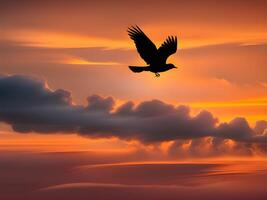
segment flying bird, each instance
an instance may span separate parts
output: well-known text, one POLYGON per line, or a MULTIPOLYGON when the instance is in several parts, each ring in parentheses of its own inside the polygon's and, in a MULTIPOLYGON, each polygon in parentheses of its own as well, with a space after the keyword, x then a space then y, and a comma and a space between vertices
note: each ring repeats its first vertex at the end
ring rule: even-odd
POLYGON ((148 66, 129 66, 130 70, 136 73, 142 72, 145 71, 149 71, 155 73, 156 77, 160 77, 160 72, 164 72, 169 70, 172 69, 177 68, 176 66, 170 63, 166 63, 168 57, 173 54, 177 51, 177 37, 172 36, 168 36, 166 40, 163 43, 157 50, 157 48, 154 43, 150 40, 140 28, 136 25, 131 27, 127 29, 128 34, 130 37, 134 42, 138 52, 143 60, 146 62, 148 66))

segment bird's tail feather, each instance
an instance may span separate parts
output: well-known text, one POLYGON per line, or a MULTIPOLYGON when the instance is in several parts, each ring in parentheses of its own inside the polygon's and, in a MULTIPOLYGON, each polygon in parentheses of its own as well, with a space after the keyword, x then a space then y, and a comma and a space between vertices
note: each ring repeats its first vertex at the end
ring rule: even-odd
POLYGON ((139 73, 143 71, 147 71, 147 67, 141 67, 133 66, 129 66, 130 70, 136 73, 139 73))

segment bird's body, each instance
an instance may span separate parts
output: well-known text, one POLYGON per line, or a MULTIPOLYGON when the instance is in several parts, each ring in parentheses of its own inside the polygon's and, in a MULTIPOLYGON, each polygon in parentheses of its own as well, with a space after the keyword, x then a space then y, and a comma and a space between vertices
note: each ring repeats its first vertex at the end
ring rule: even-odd
POLYGON ((152 72, 156 74, 156 76, 160 76, 159 73, 162 72, 169 71, 167 70, 173 69, 173 65, 171 64, 164 64, 166 65, 159 66, 155 65, 143 66, 129 66, 130 70, 136 73, 142 72, 144 71, 148 71, 152 72))
POLYGON ((170 55, 175 53, 177 49, 177 38, 172 36, 167 38, 165 42, 157 49, 155 45, 144 33, 137 25, 136 27, 132 27, 128 29, 128 33, 131 39, 133 39, 135 43, 138 52, 148 65, 148 66, 139 67, 137 66, 129 66, 129 67, 132 71, 137 73, 145 71, 149 71, 155 73, 157 77, 160 76, 159 72, 164 72, 174 68, 177 68, 172 64, 168 64, 166 63, 167 59, 170 55))

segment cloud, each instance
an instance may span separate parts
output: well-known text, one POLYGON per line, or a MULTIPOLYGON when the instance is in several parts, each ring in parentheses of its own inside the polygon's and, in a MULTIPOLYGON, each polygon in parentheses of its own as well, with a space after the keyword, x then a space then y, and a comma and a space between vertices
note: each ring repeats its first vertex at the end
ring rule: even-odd
POLYGON ((104 65, 118 65, 127 61, 134 59, 134 56, 130 53, 134 50, 122 49, 107 49, 103 47, 88 47, 70 48, 66 47, 58 48, 40 47, 36 46, 27 46, 27 43, 14 42, 10 41, 0 41, 0 48, 1 58, 0 62, 1 66, 5 66, 14 67, 14 66, 28 68, 25 66, 25 62, 27 65, 31 64, 46 64, 48 63, 72 65, 91 65, 95 66, 104 65))
POLYGON ((186 158, 190 157, 190 158, 194 157, 199 158, 215 157, 226 156, 251 156, 255 154, 264 153, 265 155, 267 151, 258 143, 254 143, 241 141, 237 141, 233 142, 232 140, 226 138, 216 137, 206 137, 204 138, 198 138, 190 140, 177 140, 172 144, 168 150, 168 154, 172 157, 177 158, 186 158))
POLYGON ((0 121, 10 124, 15 131, 22 133, 32 132, 45 133, 43 134, 60 132, 65 133, 76 133, 83 136, 100 138, 117 137, 124 140, 138 140, 144 143, 155 143, 167 141, 179 140, 202 139, 207 137, 216 138, 216 140, 221 142, 225 139, 230 139, 235 141, 251 143, 267 143, 267 137, 264 133, 266 126, 266 121, 258 122, 255 128, 250 127, 244 118, 236 118, 228 123, 218 123, 218 121, 209 111, 202 111, 194 116, 190 116, 190 108, 182 105, 177 107, 158 100, 145 101, 136 105, 132 102, 127 102, 115 109, 115 100, 111 97, 102 97, 98 95, 94 95, 87 97, 88 105, 84 106, 73 104, 70 92, 61 89, 53 91, 43 81, 26 76, 15 75, 13 76, 0 76, 0 121))

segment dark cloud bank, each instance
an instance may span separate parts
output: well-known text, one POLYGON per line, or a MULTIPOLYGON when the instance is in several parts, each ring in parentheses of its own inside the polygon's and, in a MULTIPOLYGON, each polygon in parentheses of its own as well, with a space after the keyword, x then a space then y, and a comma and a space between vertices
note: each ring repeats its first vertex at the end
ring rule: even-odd
POLYGON ((82 106, 73 104, 70 92, 61 89, 54 91, 50 90, 44 82, 31 77, 15 75, 13 76, 0 76, 0 121, 10 124, 15 131, 22 133, 32 132, 45 133, 53 133, 57 132, 72 133, 78 133, 79 135, 98 138, 103 137, 116 137, 127 140, 135 139, 145 143, 152 143, 175 140, 177 141, 172 147, 179 146, 179 141, 192 139, 195 141, 200 141, 208 136, 213 137, 213 143, 219 144, 226 139, 231 139, 238 142, 255 143, 263 144, 267 142, 266 130, 267 126, 267 121, 259 121, 254 128, 250 127, 244 118, 236 118, 228 123, 218 123, 218 121, 209 111, 202 111, 195 116, 190 116, 190 109, 186 106, 180 106, 176 107, 157 100, 145 101, 135 106, 131 101, 126 103, 114 110, 115 100, 111 97, 104 98, 97 95, 88 96, 88 106, 82 106))

